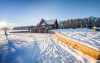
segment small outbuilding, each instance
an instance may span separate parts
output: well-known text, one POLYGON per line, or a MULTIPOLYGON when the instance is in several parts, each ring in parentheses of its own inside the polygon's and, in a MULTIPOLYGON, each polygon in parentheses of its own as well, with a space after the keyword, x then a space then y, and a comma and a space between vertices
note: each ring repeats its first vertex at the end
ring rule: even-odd
POLYGON ((93 27, 92 30, 96 31, 100 31, 100 27, 93 27))

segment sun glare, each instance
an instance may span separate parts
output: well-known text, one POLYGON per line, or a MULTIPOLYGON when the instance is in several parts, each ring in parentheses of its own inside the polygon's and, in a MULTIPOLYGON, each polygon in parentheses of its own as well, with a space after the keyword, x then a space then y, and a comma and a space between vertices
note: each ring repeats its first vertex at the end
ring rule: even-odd
POLYGON ((8 26, 6 25, 8 24, 4 21, 0 21, 0 28, 8 26))

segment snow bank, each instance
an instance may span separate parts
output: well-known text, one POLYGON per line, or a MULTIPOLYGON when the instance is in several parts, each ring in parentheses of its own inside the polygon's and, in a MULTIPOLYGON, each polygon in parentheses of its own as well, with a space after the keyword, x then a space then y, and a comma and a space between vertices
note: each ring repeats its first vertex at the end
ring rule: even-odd
POLYGON ((59 33, 63 36, 75 41, 81 44, 85 45, 89 47, 97 50, 100 51, 100 32, 93 31, 90 29, 83 28, 81 29, 59 29, 53 30, 51 31, 55 31, 59 33))

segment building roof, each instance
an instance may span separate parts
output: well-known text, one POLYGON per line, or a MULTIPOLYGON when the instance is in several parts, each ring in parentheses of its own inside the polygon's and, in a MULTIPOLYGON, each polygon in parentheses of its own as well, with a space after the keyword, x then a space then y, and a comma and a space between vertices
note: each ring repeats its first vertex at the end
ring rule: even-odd
POLYGON ((56 20, 57 19, 54 19, 50 20, 43 20, 48 24, 54 24, 56 20))

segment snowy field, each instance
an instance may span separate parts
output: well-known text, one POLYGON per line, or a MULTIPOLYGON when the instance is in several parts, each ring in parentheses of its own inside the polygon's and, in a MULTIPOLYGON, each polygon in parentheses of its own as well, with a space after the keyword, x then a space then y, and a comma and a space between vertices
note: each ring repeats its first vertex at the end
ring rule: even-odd
POLYGON ((4 31, 2 30, 0 30, 0 35, 3 35, 4 33, 4 31))
POLYGON ((16 33, 12 34, 8 34, 8 37, 7 37, 3 35, 0 36, 0 63, 99 63, 100 61, 98 61, 86 55, 79 51, 74 49, 69 46, 68 46, 57 39, 54 35, 55 34, 45 34, 39 33, 41 34, 36 33, 32 34, 34 33, 16 33))
POLYGON ((100 32, 94 31, 90 29, 82 28, 84 29, 62 29, 52 30, 55 31, 62 35, 63 36, 68 38, 69 39, 73 40, 77 42, 85 45, 92 48, 97 50, 100 51, 100 32))

